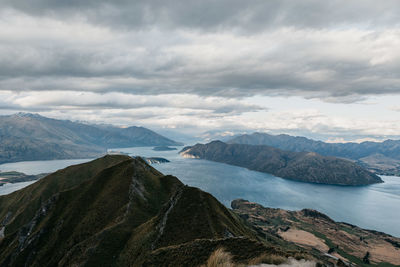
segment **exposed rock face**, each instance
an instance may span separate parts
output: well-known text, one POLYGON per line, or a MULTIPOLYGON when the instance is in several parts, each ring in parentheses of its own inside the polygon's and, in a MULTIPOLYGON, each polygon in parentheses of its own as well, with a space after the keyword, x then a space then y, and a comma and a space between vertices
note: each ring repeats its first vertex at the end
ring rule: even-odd
POLYGON ((185 158, 201 159, 199 158, 202 158, 198 155, 194 153, 192 153, 192 148, 194 147, 189 146, 182 148, 182 151, 180 151, 180 155, 185 158))
POLYGON ((315 210, 309 209, 304 209, 300 212, 302 212, 304 216, 308 217, 317 218, 321 218, 327 221, 332 222, 334 221, 326 215, 322 213, 315 210))
POLYGON ((185 157, 199 158, 245 167, 249 169, 272 174, 276 176, 297 181, 341 185, 365 185, 383 182, 378 176, 349 161, 337 158, 321 156, 313 152, 293 152, 285 151, 267 146, 258 146, 238 144, 227 144, 220 141, 214 141, 207 144, 198 144, 194 146, 185 148, 181 151, 181 155, 185 157))
POLYGON ((170 161, 164 158, 158 157, 147 157, 149 158, 144 158, 148 164, 157 164, 166 163, 170 162, 170 161))

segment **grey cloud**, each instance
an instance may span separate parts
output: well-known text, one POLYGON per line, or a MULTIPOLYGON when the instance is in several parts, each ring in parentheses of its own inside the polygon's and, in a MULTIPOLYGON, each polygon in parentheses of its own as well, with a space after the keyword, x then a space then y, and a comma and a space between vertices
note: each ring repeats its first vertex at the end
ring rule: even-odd
POLYGON ((138 114, 142 113, 149 114, 157 113, 166 115, 171 114, 209 118, 240 115, 246 112, 266 111, 267 108, 252 104, 236 100, 229 100, 218 98, 205 97, 205 98, 192 95, 172 95, 150 96, 115 93, 100 94, 96 93, 87 93, 68 91, 43 91, 45 92, 27 93, 16 94, 11 92, 1 94, 5 100, 0 100, 0 109, 34 111, 41 111, 62 110, 66 111, 77 110, 121 110, 125 109, 138 114))
POLYGON ((395 41, 389 44, 385 34, 397 37, 399 32, 387 33, 386 29, 397 27, 400 20, 400 3, 389 0, 378 3, 374 1, 288 1, 284 0, 264 1, 157 1, 52 1, 36 0, 27 5, 24 0, 0 1, 3 11, 8 17, 2 23, 24 21, 28 24, 39 23, 32 29, 37 31, 38 35, 31 35, 21 27, 14 34, 5 32, 7 24, 3 24, 4 35, 0 30, 0 90, 27 91, 61 90, 102 92, 119 92, 150 95, 184 93, 205 96, 222 96, 228 98, 238 98, 256 95, 298 95, 308 98, 320 98, 330 102, 352 102, 360 100, 369 95, 400 93, 400 56, 396 54, 395 41), (50 24, 55 21, 61 21, 60 29, 53 29, 50 24), (345 32, 354 28, 357 39, 345 32), (375 61, 384 60, 382 64, 371 64, 375 61), (8 6, 20 11, 7 11, 8 6), (87 34, 78 34, 83 27, 87 34))
POLYGON ((8 113, 23 110, 61 118, 89 120, 130 125, 137 124, 167 128, 194 129, 192 133, 198 133, 205 129, 239 132, 244 129, 319 136, 326 138, 336 135, 378 136, 381 132, 388 136, 399 132, 397 121, 372 118, 364 120, 346 119, 335 121, 332 117, 312 114, 296 115, 291 112, 280 114, 249 103, 256 102, 253 96, 298 96, 309 99, 315 98, 334 103, 352 103, 376 95, 400 94, 400 3, 396 0, 377 1, 373 0, 335 0, 331 1, 311 0, 294 1, 290 0, 221 0, 189 1, 69 0, 0 0, 0 111, 8 113), (77 95, 78 91, 88 96, 77 95))
POLYGON ((22 0, 2 0, 1 4, 6 7, 11 7, 33 15, 42 16, 49 15, 68 18, 75 16, 87 18, 93 23, 130 28, 135 27, 187 28, 202 30, 219 30, 229 28, 239 28, 245 33, 261 30, 267 27, 283 26, 310 27, 314 28, 353 24, 357 24, 369 27, 398 25, 400 17, 400 4, 395 0, 376 1, 372 0, 355 0, 350 2, 345 0, 322 1, 316 0, 295 1, 287 0, 272 0, 268 1, 260 0, 243 1, 239 0, 225 0, 217 1, 211 0, 199 1, 191 0, 185 1, 141 0, 137 1, 121 0, 108 1, 100 0, 89 0, 85 1, 73 0, 68 1, 60 0, 33 0, 28 3, 22 0))

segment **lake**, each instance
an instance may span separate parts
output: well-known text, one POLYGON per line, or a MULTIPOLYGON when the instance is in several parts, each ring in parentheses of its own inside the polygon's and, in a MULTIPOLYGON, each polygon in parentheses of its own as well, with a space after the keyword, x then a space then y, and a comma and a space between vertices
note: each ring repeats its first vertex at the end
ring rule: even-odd
MULTIPOLYGON (((178 177, 185 184, 197 187, 212 194, 225 205, 230 208, 230 202, 237 198, 241 198, 256 202, 268 207, 281 208, 291 210, 299 210, 305 208, 315 209, 326 214, 336 221, 343 221, 365 228, 385 232, 400 237, 400 177, 382 176, 385 183, 366 186, 355 186, 357 187, 325 185, 297 182, 278 178, 271 175, 254 171, 239 167, 204 160, 183 158, 179 156, 178 151, 154 151, 150 148, 126 148, 117 150, 136 156, 142 156, 149 157, 154 156, 163 157, 171 161, 170 163, 152 165, 164 174, 171 174, 178 177)), ((52 161, 24 162, 0 165, 0 170, 14 170, 32 174, 54 171, 56 167, 62 168, 72 164, 80 163, 89 160, 79 160, 75 162, 63 160, 52 161)), ((0 188, 0 195, 4 188, 0 188)))
POLYGON ((35 182, 36 181, 27 181, 29 182, 12 183, 8 183, 4 185, 0 186, 0 195, 5 195, 13 192, 23 188, 35 182))
POLYGON ((28 161, 0 164, 0 171, 4 172, 9 171, 16 171, 28 174, 34 175, 44 173, 50 173, 68 166, 83 163, 93 159, 70 159, 66 160, 62 160, 28 161))

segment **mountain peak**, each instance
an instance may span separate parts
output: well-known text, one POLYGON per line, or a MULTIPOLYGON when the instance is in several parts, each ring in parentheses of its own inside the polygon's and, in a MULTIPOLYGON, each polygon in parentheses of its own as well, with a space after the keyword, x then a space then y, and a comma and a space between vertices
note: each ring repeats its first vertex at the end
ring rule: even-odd
POLYGON ((29 113, 23 112, 19 112, 13 115, 14 116, 20 117, 31 118, 46 118, 37 113, 29 113))
POLYGON ((266 246, 257 240, 256 236, 238 216, 226 208, 211 195, 196 188, 185 186, 175 177, 169 175, 165 176, 147 164, 142 159, 116 155, 108 155, 93 161, 66 168, 44 178, 40 181, 10 195, 0 197, 0 231, 5 234, 0 241, 0 266, 78 266, 190 266, 194 263, 203 264, 214 250, 223 245, 234 256, 247 261, 271 250, 267 250, 266 246))

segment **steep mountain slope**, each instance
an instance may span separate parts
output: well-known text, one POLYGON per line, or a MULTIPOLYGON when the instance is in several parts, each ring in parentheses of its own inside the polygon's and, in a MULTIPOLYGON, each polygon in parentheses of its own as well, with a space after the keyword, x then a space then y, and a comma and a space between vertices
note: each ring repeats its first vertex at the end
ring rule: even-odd
POLYGON ((370 264, 381 266, 400 266, 400 239, 380 232, 365 230, 353 225, 334 221, 327 216, 314 210, 306 209, 299 211, 290 211, 279 209, 267 208, 255 203, 240 199, 231 202, 233 210, 243 218, 263 232, 277 235, 288 241, 296 243, 298 245, 310 250, 318 250, 322 253, 327 253, 333 257, 342 259, 342 261, 351 262, 360 266, 371 266, 370 264))
POLYGON ((321 141, 317 141, 303 137, 296 137, 282 134, 280 135, 272 135, 265 133, 254 133, 250 135, 245 134, 233 138, 226 143, 230 143, 256 145, 266 145, 285 150, 297 152, 314 152, 326 156, 332 156, 357 160, 359 164, 368 168, 380 174, 396 175, 400 175, 400 140, 387 140, 381 143, 377 142, 349 143, 326 143, 321 141))
POLYGON ((310 152, 290 152, 267 146, 258 146, 238 144, 227 144, 220 141, 214 141, 208 144, 198 144, 194 146, 185 148, 181 151, 181 155, 188 157, 199 158, 245 167, 254 170, 269 173, 283 178, 306 182, 343 185, 362 185, 383 182, 378 176, 349 161, 331 157, 326 157, 310 152))
POLYGON ((196 266, 204 263, 214 250, 222 246, 234 256, 235 262, 246 262, 261 255, 298 256, 303 255, 300 248, 294 247, 290 250, 273 247, 261 242, 253 231, 236 215, 225 207, 209 194, 195 188, 184 186, 176 177, 163 175, 148 165, 140 158, 134 159, 126 156, 116 155, 101 158, 91 162, 66 168, 48 176, 22 190, 0 197, 0 266, 196 266))
POLYGON ((51 119, 34 114, 19 113, 11 116, 0 116, 0 163, 27 160, 62 159, 95 157, 105 152, 107 148, 143 146, 157 146, 180 145, 180 144, 143 127, 135 127, 121 128, 108 125, 92 125, 62 120, 51 119))

